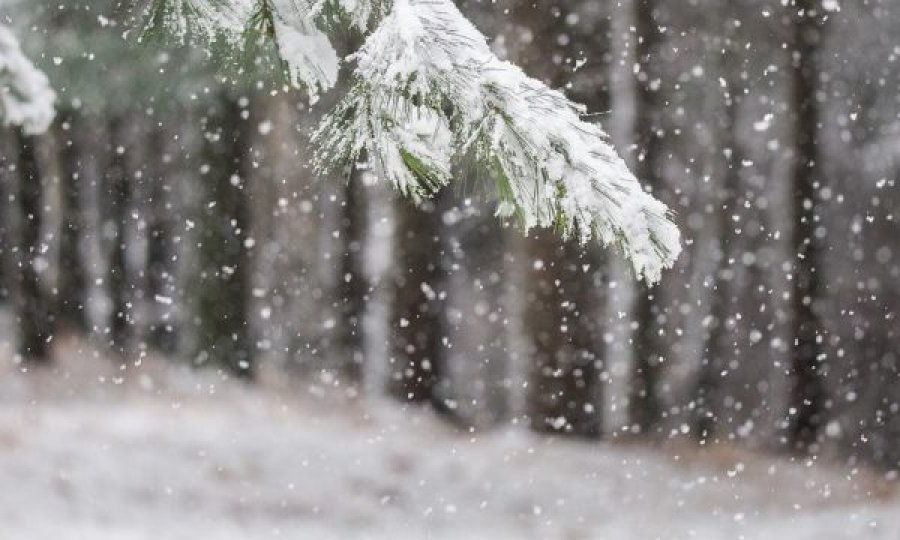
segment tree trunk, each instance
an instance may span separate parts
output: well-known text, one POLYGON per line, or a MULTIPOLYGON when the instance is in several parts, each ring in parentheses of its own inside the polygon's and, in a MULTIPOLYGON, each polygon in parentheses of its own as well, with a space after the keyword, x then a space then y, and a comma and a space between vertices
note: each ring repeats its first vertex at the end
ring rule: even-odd
POLYGON ((18 199, 20 212, 19 221, 19 246, 17 256, 17 287, 15 303, 16 322, 19 330, 18 351, 24 362, 38 364, 47 363, 50 359, 49 341, 53 334, 53 319, 49 303, 41 285, 40 272, 47 264, 43 258, 44 244, 42 237, 42 207, 44 186, 36 151, 36 139, 17 128, 19 183, 18 199))
POLYGON ((602 362, 597 352, 603 348, 596 326, 596 314, 601 287, 592 278, 597 271, 599 260, 575 241, 563 242, 553 230, 540 230, 527 240, 529 294, 526 301, 525 328, 532 341, 532 371, 529 383, 528 412, 532 429, 592 437, 602 436, 602 362))
MULTIPOLYGON (((715 439, 721 397, 722 373, 727 363, 727 359, 734 354, 735 344, 728 326, 730 308, 735 302, 731 285, 732 274, 731 261, 733 257, 735 237, 733 217, 738 210, 741 184, 740 170, 742 159, 742 154, 737 136, 739 91, 730 85, 726 97, 726 125, 722 126, 721 146, 725 149, 725 170, 722 176, 722 184, 717 194, 718 206, 719 259, 715 273, 710 301, 711 326, 708 335, 694 394, 695 404, 692 416, 691 432, 698 441, 703 442, 715 439)), ((725 54, 722 68, 728 70, 735 61, 734 55, 725 54)))
MULTIPOLYGON (((602 338, 602 325, 597 323, 604 298, 601 284, 603 260, 598 256, 595 246, 583 246, 573 240, 563 240, 555 231, 544 229, 534 233, 524 242, 525 252, 527 299, 523 330, 531 339, 531 362, 526 406, 532 428, 539 431, 557 432, 590 437, 601 437, 603 424, 602 338)), ((609 50, 608 33, 609 20, 596 14, 589 18, 580 0, 560 3, 557 14, 549 6, 522 4, 513 9, 514 18, 532 31, 536 39, 527 42, 517 58, 531 75, 541 78, 555 88, 574 87, 568 94, 577 93, 578 75, 571 64, 553 61, 553 57, 578 59, 585 53, 580 48, 589 42, 592 67, 603 64, 603 53, 609 50), (564 45, 558 38, 563 35, 577 38, 564 45), (569 14, 578 14, 577 24, 570 24, 569 14)), ((609 103, 608 89, 599 80, 608 78, 608 70, 601 78, 586 85, 588 92, 573 96, 595 112, 605 110, 609 103)))
POLYGON ((422 208, 417 208, 408 200, 397 200, 396 258, 398 265, 393 303, 393 314, 391 323, 392 341, 389 391, 399 400, 409 402, 430 402, 440 410, 445 410, 438 386, 442 380, 444 359, 441 348, 442 324, 442 300, 440 296, 443 278, 441 262, 442 246, 438 198, 448 196, 442 192, 434 200, 424 201, 422 208))
POLYGON ((197 295, 198 333, 198 362, 203 363, 210 362, 225 368, 238 377, 252 379, 255 373, 253 346, 249 321, 251 262, 249 251, 251 247, 247 242, 250 222, 250 204, 247 198, 249 163, 248 124, 242 118, 243 109, 234 98, 223 97, 206 118, 205 165, 209 165, 209 171, 202 179, 206 188, 206 195, 201 204, 200 272, 197 295))
MULTIPOLYGON (((638 148, 638 158, 633 167, 636 178, 657 193, 661 188, 662 143, 656 132, 661 128, 659 120, 663 105, 663 98, 657 88, 658 84, 654 63, 662 37, 655 18, 655 2, 651 0, 636 0, 635 25, 637 38, 636 55, 639 69, 635 85, 636 97, 636 107, 634 135, 638 148)), ((661 374, 665 345, 660 335, 661 327, 666 318, 659 300, 659 286, 654 290, 641 283, 636 292, 633 316, 637 324, 633 346, 634 361, 629 400, 629 413, 631 424, 643 434, 653 430, 661 418, 663 412, 657 388, 661 374)))
POLYGON ((127 226, 128 210, 131 198, 131 183, 126 157, 127 147, 124 118, 115 117, 108 123, 108 131, 111 160, 105 175, 106 184, 107 210, 105 232, 110 235, 111 244, 108 254, 107 277, 106 281, 111 309, 109 324, 109 345, 116 353, 125 354, 132 336, 132 292, 130 288, 127 260, 128 244, 127 226))
POLYGON ((793 202, 794 224, 791 241, 794 259, 792 303, 793 313, 792 389, 791 394, 789 439, 797 449, 807 449, 816 442, 819 429, 823 421, 825 392, 818 357, 819 352, 818 333, 820 323, 815 305, 822 296, 818 270, 819 250, 815 236, 816 223, 818 219, 816 198, 818 153, 817 138, 820 113, 816 98, 818 83, 817 47, 821 37, 820 21, 822 14, 816 12, 817 4, 814 0, 798 0, 791 10, 794 18, 793 69, 792 107, 794 112, 796 146, 796 155, 793 172, 793 202))
POLYGON ((81 240, 84 227, 82 214, 81 185, 83 181, 82 164, 83 149, 79 146, 80 128, 77 112, 68 111, 61 115, 62 120, 58 125, 57 134, 60 147, 61 187, 61 229, 59 241, 59 265, 62 270, 59 274, 57 287, 56 308, 58 324, 62 327, 81 332, 86 331, 88 326, 85 310, 88 282, 82 256, 81 240))
POLYGON ((362 183, 361 171, 353 170, 345 188, 345 195, 340 227, 343 246, 335 311, 339 314, 340 321, 337 327, 337 351, 340 356, 339 363, 344 379, 343 384, 355 393, 362 381, 364 354, 363 318, 370 288, 364 270, 364 252, 365 232, 367 224, 364 187, 362 183))
POLYGON ((12 139, 6 136, 9 132, 0 138, 0 302, 14 302, 14 298, 11 298, 11 291, 15 289, 18 271, 16 264, 18 245, 15 227, 15 217, 16 212, 14 206, 18 204, 17 191, 19 183, 11 181, 15 160, 15 154, 12 150, 12 139))
POLYGON ((148 331, 148 345, 166 354, 173 354, 177 348, 177 335, 167 315, 171 307, 170 303, 175 293, 172 235, 173 231, 171 214, 173 206, 167 189, 169 167, 165 162, 167 155, 163 131, 155 127, 149 134, 148 143, 151 149, 150 154, 156 161, 151 166, 149 197, 145 203, 147 223, 146 282, 148 302, 152 306, 148 331))

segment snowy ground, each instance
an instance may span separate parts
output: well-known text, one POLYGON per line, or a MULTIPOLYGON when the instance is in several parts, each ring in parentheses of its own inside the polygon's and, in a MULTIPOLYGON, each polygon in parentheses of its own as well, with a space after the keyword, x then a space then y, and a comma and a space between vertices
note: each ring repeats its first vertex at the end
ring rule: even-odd
POLYGON ((641 539, 648 538, 788 538, 796 539, 899 538, 900 500, 893 497, 893 488, 874 474, 811 466, 724 449, 699 454, 691 448, 652 450, 626 444, 586 443, 535 436, 513 430, 474 435, 456 432, 425 412, 402 412, 387 403, 340 407, 307 391, 308 384, 291 389, 269 383, 264 391, 217 380, 213 375, 174 369, 149 359, 122 372, 109 361, 83 352, 71 355, 54 373, 21 373, 5 355, 0 361, 0 539, 74 539, 441 538, 641 539))

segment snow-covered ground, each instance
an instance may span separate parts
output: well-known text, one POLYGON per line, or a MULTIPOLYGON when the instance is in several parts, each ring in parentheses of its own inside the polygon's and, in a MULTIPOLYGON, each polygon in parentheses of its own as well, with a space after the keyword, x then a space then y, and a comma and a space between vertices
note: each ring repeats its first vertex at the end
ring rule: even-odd
POLYGON ((891 485, 874 473, 813 466, 721 448, 700 453, 688 447, 652 450, 631 444, 590 443, 537 436, 515 430, 473 434, 456 432, 423 410, 402 411, 394 405, 374 402, 340 406, 309 391, 309 383, 266 384, 262 390, 220 380, 213 374, 176 369, 150 359, 122 371, 107 359, 72 352, 52 373, 21 373, 5 355, 0 363, 0 539, 76 539, 439 538, 643 539, 648 538, 781 538, 802 539, 899 538, 900 504, 891 485))

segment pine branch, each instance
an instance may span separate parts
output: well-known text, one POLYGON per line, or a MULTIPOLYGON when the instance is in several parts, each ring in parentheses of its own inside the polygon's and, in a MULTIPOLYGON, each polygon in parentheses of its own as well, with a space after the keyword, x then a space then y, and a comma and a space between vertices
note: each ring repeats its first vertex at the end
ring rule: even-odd
POLYGON ((449 0, 397 0, 392 10, 351 59, 356 62, 353 87, 338 108, 324 119, 314 138, 319 150, 315 165, 321 170, 338 166, 346 167, 365 152, 375 172, 405 194, 418 201, 450 181, 450 163, 471 154, 481 167, 494 173, 499 215, 516 215, 525 231, 533 227, 555 227, 564 237, 586 242, 592 239, 619 249, 632 264, 636 274, 651 283, 659 280, 662 270, 672 266, 680 250, 679 233, 664 205, 645 192, 609 143, 601 126, 581 120, 585 109, 510 64, 497 59, 482 36, 449 0))
POLYGON ((340 60, 326 33, 320 29, 320 20, 328 15, 328 4, 311 0, 152 0, 145 12, 142 39, 147 40, 170 36, 180 43, 196 43, 212 49, 222 44, 232 57, 240 58, 255 50, 264 41, 269 41, 277 47, 279 57, 286 63, 286 71, 293 86, 305 89, 313 101, 320 92, 328 91, 336 82, 340 64, 340 60))
POLYGON ((523 229, 554 226, 563 237, 617 247, 632 264, 636 274, 651 283, 659 280, 662 270, 672 266, 680 251, 680 235, 665 206, 645 192, 612 147, 600 125, 583 120, 584 108, 494 55, 482 34, 462 15, 451 0, 291 0, 153 0, 169 4, 169 11, 151 11, 151 22, 176 16, 203 20, 174 27, 204 35, 215 25, 228 35, 248 25, 255 5, 263 7, 275 42, 296 86, 304 86, 313 98, 334 85, 341 65, 326 33, 341 25, 367 33, 364 45, 347 59, 355 64, 352 83, 346 96, 324 119, 313 137, 317 147, 314 164, 318 170, 348 169, 364 158, 378 176, 418 203, 450 182, 453 164, 469 157, 494 178, 499 216, 516 216, 523 229))

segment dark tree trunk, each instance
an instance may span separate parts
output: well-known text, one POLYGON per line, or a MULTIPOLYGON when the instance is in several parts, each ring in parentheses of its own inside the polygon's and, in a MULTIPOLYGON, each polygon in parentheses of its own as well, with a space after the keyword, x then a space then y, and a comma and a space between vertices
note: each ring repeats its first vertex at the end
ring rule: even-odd
POLYGON ((121 355, 126 353, 132 333, 132 292, 130 288, 127 259, 128 249, 128 236, 127 231, 128 209, 131 199, 131 183, 126 156, 128 149, 124 118, 116 117, 109 122, 108 130, 110 153, 111 158, 105 176, 106 183, 107 211, 105 230, 111 243, 108 253, 107 277, 106 281, 111 307, 109 325, 109 346, 121 355))
POLYGON ((38 161, 35 138, 26 134, 20 129, 16 129, 18 148, 19 189, 18 193, 19 214, 19 245, 17 256, 17 287, 15 302, 15 311, 19 334, 18 351, 24 362, 38 364, 47 363, 50 359, 49 341, 53 334, 53 318, 48 300, 41 285, 40 271, 43 266, 42 210, 44 183, 38 161))
MULTIPOLYGON (((591 437, 602 436, 603 420, 602 325, 598 323, 604 299, 601 285, 603 259, 598 256, 595 246, 564 240, 551 229, 537 231, 524 242, 528 272, 525 286, 527 291, 526 312, 524 316, 525 332, 531 339, 530 375, 526 403, 532 429, 591 437)), ((609 79, 605 75, 597 77, 589 85, 574 85, 578 77, 570 64, 552 61, 553 56, 579 58, 586 52, 580 48, 589 43, 592 66, 603 65, 604 52, 609 50, 608 19, 597 14, 586 16, 581 8, 582 1, 561 2, 558 13, 548 17, 548 6, 520 4, 513 9, 515 19, 527 25, 537 38, 521 52, 518 59, 532 76, 538 76, 557 89, 573 82, 573 86, 585 86, 591 90, 571 96, 586 104, 592 112, 603 111, 609 106, 608 88, 598 81, 609 79), (569 45, 563 45, 557 37, 565 35, 573 38, 569 45), (570 24, 569 14, 585 15, 577 19, 577 24, 570 24)))
POLYGON ((445 410, 439 387, 443 376, 443 356, 441 348, 443 302, 440 296, 443 280, 441 231, 438 199, 448 194, 439 194, 436 199, 424 202, 422 208, 417 208, 408 200, 397 200, 396 258, 398 267, 395 283, 391 326, 392 347, 389 390, 399 400, 409 402, 431 402, 439 410, 445 410))
POLYGON ((554 231, 540 230, 527 240, 529 291, 525 308, 525 328, 532 341, 532 371, 529 379, 528 412, 532 429, 591 437, 602 436, 602 363, 597 352, 603 348, 596 325, 600 286, 592 279, 597 270, 599 260, 586 248, 574 242, 563 242, 554 231))
POLYGON ((0 303, 10 301, 11 290, 15 288, 15 276, 19 273, 16 267, 18 246, 16 240, 15 221, 14 217, 16 213, 13 205, 18 203, 16 192, 18 188, 18 183, 12 181, 14 171, 15 153, 11 151, 12 147, 12 142, 9 137, 3 135, 0 139, 0 303))
POLYGON ((146 294, 152 308, 150 325, 148 331, 148 345, 164 353, 171 354, 177 350, 177 335, 167 315, 171 307, 170 303, 175 294, 173 259, 174 251, 172 244, 173 228, 171 215, 172 205, 167 186, 169 169, 165 161, 167 157, 163 130, 156 128, 149 133, 150 156, 155 160, 151 167, 149 197, 145 204, 147 220, 146 294))
POLYGON ((249 318, 251 268, 250 247, 247 243, 250 223, 250 203, 247 195, 250 145, 248 123, 242 119, 243 108, 232 98, 224 96, 206 118, 205 163, 210 166, 209 173, 200 178, 205 185, 205 197, 201 200, 200 279, 197 293, 198 335, 198 358, 201 363, 208 362, 224 367, 238 377, 252 379, 255 374, 253 347, 249 318))
POLYGON ((796 152, 793 174, 793 202, 794 224, 791 242, 794 260, 792 303, 793 312, 792 389, 790 399, 791 416, 789 438, 797 449, 807 449, 816 442, 824 411, 825 389, 818 357, 819 345, 817 341, 820 322, 816 310, 816 305, 822 295, 818 269, 819 251, 815 236, 818 217, 816 196, 818 151, 817 138, 820 113, 816 98, 819 74, 817 49, 821 36, 822 14, 817 12, 817 3, 812 0, 798 0, 792 9, 794 19, 792 106, 795 124, 796 152))
POLYGON ((81 185, 84 180, 82 163, 83 151, 79 144, 80 130, 77 113, 70 111, 62 114, 62 121, 58 123, 57 134, 60 148, 61 186, 61 228, 59 243, 59 265, 62 270, 59 274, 57 289, 56 306, 58 324, 70 330, 84 332, 88 326, 85 310, 88 284, 82 253, 81 239, 84 232, 84 221, 82 215, 82 199, 81 185))
MULTIPOLYGON (((708 334, 694 393, 695 405, 692 416, 691 434, 700 442, 715 440, 721 396, 722 374, 728 359, 734 354, 735 344, 732 331, 727 327, 731 308, 736 300, 731 285, 732 272, 731 261, 734 254, 735 224, 732 218, 738 210, 741 185, 740 169, 743 158, 737 135, 738 103, 740 91, 730 86, 726 98, 725 124, 721 129, 722 136, 721 145, 725 150, 725 170, 717 197, 718 203, 719 259, 713 280, 713 286, 710 301, 711 326, 708 334)), ((725 54, 722 68, 727 71, 736 60, 734 55, 725 54)))
POLYGON ((366 222, 366 211, 364 187, 362 183, 361 171, 354 169, 346 186, 343 210, 340 224, 343 247, 340 270, 336 311, 341 319, 337 329, 337 349, 345 386, 357 389, 362 381, 364 353, 364 336, 362 324, 369 292, 369 287, 364 270, 364 249, 366 222))
MULTIPOLYGON (((662 142, 657 134, 660 127, 660 118, 664 103, 663 97, 659 91, 655 63, 662 37, 655 15, 655 0, 636 0, 635 23, 637 39, 636 55, 639 68, 635 85, 636 91, 636 109, 634 135, 638 148, 638 158, 633 167, 636 177, 658 195, 661 188, 662 142)), ((657 388, 664 358, 665 343, 660 334, 660 329, 666 318, 659 297, 659 287, 652 289, 641 283, 636 293, 633 315, 637 323, 633 346, 634 362, 629 399, 629 414, 632 425, 642 433, 648 433, 654 430, 662 416, 663 412, 657 388)))

